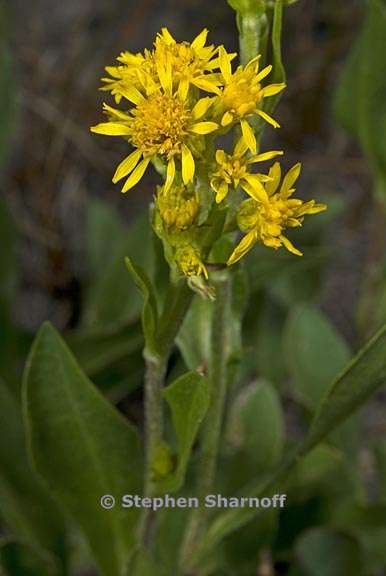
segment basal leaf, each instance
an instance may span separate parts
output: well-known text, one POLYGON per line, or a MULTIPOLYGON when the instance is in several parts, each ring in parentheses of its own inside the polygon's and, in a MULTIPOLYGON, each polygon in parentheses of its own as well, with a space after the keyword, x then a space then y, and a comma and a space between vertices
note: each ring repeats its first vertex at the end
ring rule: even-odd
POLYGON ((31 468, 27 456, 21 411, 17 402, 10 392, 8 387, 0 379, 0 513, 6 524, 17 540, 35 551, 36 556, 45 559, 46 563, 55 565, 57 555, 64 537, 64 525, 63 516, 51 498, 49 493, 31 468))
POLYGON ((50 488, 52 494, 73 517, 87 538, 103 574, 107 576, 117 576, 121 574, 134 543, 134 529, 137 518, 137 511, 121 509, 119 502, 123 494, 140 492, 141 484, 142 462, 138 438, 134 428, 103 397, 81 371, 74 357, 53 327, 46 322, 38 333, 30 354, 25 373, 23 394, 24 412, 31 456, 36 469, 50 488), (115 508, 106 510, 99 503, 104 494, 113 495, 117 503, 115 508))

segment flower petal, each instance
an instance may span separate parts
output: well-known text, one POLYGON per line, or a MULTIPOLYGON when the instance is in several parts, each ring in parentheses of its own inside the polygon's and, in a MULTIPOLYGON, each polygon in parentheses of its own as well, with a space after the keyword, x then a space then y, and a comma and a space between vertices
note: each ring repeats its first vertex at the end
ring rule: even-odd
POLYGON ((191 48, 193 48, 193 50, 198 50, 204 47, 207 38, 208 32, 208 31, 205 27, 194 39, 191 44, 191 48))
POLYGON ((183 102, 186 100, 189 88, 189 80, 186 78, 182 78, 179 84, 178 89, 178 93, 179 99, 183 102))
POLYGON ((257 235, 255 231, 251 231, 244 237, 236 247, 227 261, 227 265, 229 266, 236 263, 239 260, 253 247, 257 240, 257 235))
POLYGON ((213 99, 209 97, 205 97, 203 98, 202 98, 197 102, 192 110, 192 116, 194 120, 197 120, 203 117, 213 102, 213 99))
POLYGON ((127 113, 120 110, 114 108, 105 103, 103 103, 103 109, 104 111, 117 119, 120 119, 124 121, 130 120, 130 118, 127 113))
POLYGON ((221 121, 221 125, 225 127, 226 126, 233 122, 233 115, 228 111, 226 111, 222 117, 221 121))
POLYGON ((166 41, 167 44, 171 45, 176 43, 175 39, 173 37, 170 33, 168 29, 165 27, 164 26, 161 30, 161 34, 162 38, 166 41))
POLYGON ((242 188, 255 200, 259 202, 266 202, 268 199, 268 195, 263 185, 260 180, 258 175, 254 174, 248 174, 248 173, 244 175, 243 181, 244 179, 248 185, 242 184, 242 188))
POLYGON ((182 144, 182 156, 181 160, 182 164, 182 177, 184 184, 187 184, 193 179, 195 171, 195 164, 194 159, 190 150, 185 144, 182 144))
POLYGON ((267 97, 272 96, 279 93, 280 92, 284 89, 285 89, 286 85, 285 83, 279 83, 277 84, 272 84, 265 87, 262 90, 263 97, 267 97))
POLYGON ((281 176, 281 168, 279 162, 275 162, 273 166, 270 168, 268 176, 269 175, 272 179, 272 180, 266 184, 265 188, 268 195, 271 195, 275 193, 277 189, 280 182, 281 176))
POLYGON ((302 256, 304 254, 296 248, 285 236, 281 235, 279 237, 285 247, 289 251, 294 254, 298 256, 302 256))
POLYGON ((217 164, 221 165, 225 163, 226 161, 226 154, 224 150, 220 149, 219 148, 216 152, 215 156, 217 164))
POLYGON ((301 163, 299 162, 292 167, 287 173, 283 180, 283 182, 280 190, 280 194, 285 197, 289 197, 293 191, 291 189, 293 185, 299 177, 301 169, 301 163))
POLYGON ((130 135, 131 131, 130 127, 126 125, 115 122, 109 122, 105 123, 101 123, 97 125, 90 128, 91 132, 111 136, 125 136, 130 135))
POLYGON ((165 66, 158 61, 157 60, 156 67, 158 76, 162 87, 165 93, 171 94, 172 90, 172 72, 170 62, 168 61, 165 66))
POLYGON ((234 154, 237 155, 244 155, 248 148, 243 138, 241 136, 235 145, 234 150, 234 154))
POLYGON ((150 161, 150 157, 149 157, 142 160, 137 166, 126 181, 125 185, 122 189, 122 193, 126 192, 137 184, 142 177, 150 161))
POLYGON ((227 81, 231 78, 232 72, 231 66, 231 62, 227 53, 224 47, 225 46, 220 46, 219 49, 219 59, 220 69, 223 76, 226 81, 227 81))
POLYGON ((216 197, 215 199, 217 204, 221 202, 227 196, 229 187, 227 183, 223 181, 219 186, 216 191, 216 197))
POLYGON ((279 155, 283 155, 284 151, 270 151, 268 152, 267 152, 255 155, 248 159, 247 162, 248 164, 267 161, 272 159, 279 155))
POLYGON ((255 79, 255 81, 259 82, 266 77, 270 73, 272 69, 272 65, 268 65, 260 71, 257 75, 255 79))
POLYGON ((175 177, 175 164, 174 157, 171 157, 169 161, 168 162, 166 174, 166 179, 165 183, 164 188, 165 193, 168 192, 172 185, 175 177))
POLYGON ((221 91, 215 83, 203 78, 204 77, 201 77, 197 78, 191 79, 191 83, 195 85, 197 87, 207 92, 214 93, 218 95, 221 95, 221 91))
POLYGON ((197 123, 192 125, 189 131, 199 134, 204 135, 212 132, 218 129, 218 124, 213 122, 199 122, 197 123))
POLYGON ((123 86, 120 83, 119 88, 119 94, 124 97, 131 102, 136 105, 140 104, 144 99, 144 96, 140 93, 138 89, 133 86, 123 86))
POLYGON ((112 179, 113 183, 115 183, 132 172, 138 163, 143 153, 139 150, 135 150, 121 162, 118 166, 112 179))
POLYGON ((242 119, 241 122, 241 128, 244 141, 247 146, 252 153, 256 153, 256 147, 257 145, 255 135, 251 127, 246 120, 242 119))
POLYGON ((266 113, 264 111, 260 110, 256 110, 257 114, 261 116, 261 117, 275 128, 280 128, 280 127, 279 123, 266 113))

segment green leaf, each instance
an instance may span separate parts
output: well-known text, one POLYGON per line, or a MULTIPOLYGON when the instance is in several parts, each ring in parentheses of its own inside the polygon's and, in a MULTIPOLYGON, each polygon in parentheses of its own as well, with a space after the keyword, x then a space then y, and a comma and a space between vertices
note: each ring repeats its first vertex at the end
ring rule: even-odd
POLYGON ((327 489, 330 495, 340 491, 347 491, 349 470, 347 464, 344 454, 336 448, 326 444, 320 444, 312 450, 301 459, 286 483, 286 489, 292 502, 296 497, 303 501, 313 496, 322 490, 327 489), (337 477, 338 475, 341 480, 337 483, 337 477))
POLYGON ((227 431, 227 442, 246 451, 256 474, 260 471, 266 472, 278 465, 281 460, 284 442, 284 419, 279 397, 272 385, 268 382, 261 380, 241 391, 231 409, 229 419, 229 427, 227 431))
MULTIPOLYGON (((248 495, 259 497, 263 494, 267 496, 280 488, 282 484, 288 477, 289 473, 299 461, 303 457, 322 441, 369 399, 372 394, 386 382, 386 325, 359 351, 359 352, 338 378, 334 381, 324 397, 314 417, 309 430, 303 443, 293 450, 287 453, 280 467, 248 490, 248 495)), ((257 511, 245 510, 229 511, 219 514, 213 521, 204 535, 200 545, 195 554, 196 562, 200 561, 213 547, 221 542, 224 537, 252 519, 257 511)))
POLYGON ((306 576, 341 576, 344 574, 350 574, 350 576, 363 576, 362 560, 359 548, 357 542, 353 539, 346 535, 334 532, 327 528, 315 528, 306 532, 297 542, 295 552, 299 563, 306 576))
POLYGON ((209 300, 195 296, 188 312, 179 331, 176 342, 187 367, 191 370, 196 370, 199 366, 208 365, 211 342, 211 322, 213 306, 209 300))
POLYGON ((131 321, 138 318, 141 308, 141 299, 133 284, 128 281, 124 260, 126 256, 135 257, 146 268, 150 262, 151 243, 150 238, 150 226, 146 215, 141 217, 132 224, 129 229, 124 228, 112 209, 99 202, 91 205, 87 227, 88 233, 88 251, 92 274, 86 299, 83 326, 98 328, 131 321))
POLYGON ((345 128, 355 135, 359 141, 375 176, 385 182, 386 176, 386 142, 384 136, 386 125, 386 61, 383 55, 386 50, 386 6, 383 0, 369 0, 367 14, 362 31, 351 52, 338 88, 335 101, 335 115, 345 128))
POLYGON ((36 551, 37 555, 48 562, 55 563, 54 556, 58 553, 64 534, 64 525, 63 518, 49 494, 29 465, 26 449, 21 411, 17 402, 5 384, 0 379, 0 512, 7 525, 18 540, 36 551))
POLYGON ((142 462, 138 437, 134 429, 103 397, 81 371, 74 357, 53 327, 47 323, 41 328, 33 345, 27 364, 23 386, 24 413, 31 455, 36 469, 49 486, 53 495, 74 518, 87 538, 104 575, 111 576, 120 576, 134 542, 134 529, 138 514, 136 510, 124 510, 118 505, 123 493, 139 493, 141 485, 142 462), (114 509, 106 510, 101 507, 100 500, 105 493, 114 496, 117 503, 114 509))
POLYGON ((164 389, 163 394, 170 408, 174 427, 178 443, 178 461, 176 469, 171 477, 165 479, 159 486, 160 489, 166 491, 174 491, 179 489, 183 483, 192 448, 201 424, 207 411, 209 404, 209 384, 206 378, 195 372, 189 372, 176 380, 166 388, 164 389))
POLYGON ((292 386, 295 397, 306 407, 313 410, 319 402, 329 384, 349 361, 351 355, 348 346, 327 318, 313 306, 302 304, 294 308, 287 321, 283 337, 283 348, 289 371, 292 376, 292 386))
POLYGON ((359 352, 332 384, 323 398, 314 416, 303 450, 308 450, 322 440, 330 432, 366 403, 373 393, 385 383, 386 379, 386 324, 359 352))
POLYGON ((135 283, 135 284, 142 294, 143 298, 142 317, 142 327, 145 338, 146 346, 150 351, 155 352, 157 349, 157 345, 155 337, 158 321, 158 314, 156 296, 151 282, 144 269, 133 262, 130 258, 126 257, 125 260, 126 266, 132 277, 135 283))

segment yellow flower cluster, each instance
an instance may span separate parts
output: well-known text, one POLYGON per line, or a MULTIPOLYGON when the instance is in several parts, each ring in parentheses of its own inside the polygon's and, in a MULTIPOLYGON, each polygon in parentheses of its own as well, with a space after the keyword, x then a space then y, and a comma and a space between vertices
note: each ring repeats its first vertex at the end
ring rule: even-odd
POLYGON ((285 88, 284 83, 262 85, 273 66, 260 67, 260 57, 253 58, 247 65, 232 70, 232 62, 236 55, 228 53, 223 46, 206 45, 208 32, 205 28, 192 42, 177 42, 164 27, 155 40, 153 49, 136 54, 124 52, 118 57, 118 65, 107 67, 108 77, 104 78, 102 90, 111 92, 120 109, 104 104, 107 121, 92 127, 92 131, 99 134, 123 137, 133 149, 118 166, 113 177, 113 183, 125 179, 121 192, 126 192, 140 181, 151 161, 164 173, 164 182, 157 192, 156 205, 159 222, 155 227, 158 233, 173 249, 176 263, 185 275, 208 275, 203 261, 209 252, 202 242, 202 227, 207 227, 213 211, 222 210, 229 191, 241 187, 251 199, 238 204, 238 220, 241 230, 248 232, 226 263, 231 264, 239 260, 257 240, 277 249, 282 244, 296 254, 300 254, 281 233, 285 228, 301 224, 304 214, 320 212, 325 206, 290 199, 294 171, 289 171, 278 194, 278 173, 280 178, 280 166, 277 162, 267 175, 249 171, 254 164, 270 160, 282 154, 282 150, 258 153, 253 118, 261 118, 276 128, 280 125, 263 110, 264 99, 277 94, 285 88), (240 135, 232 154, 216 148, 217 139, 234 129, 240 135))

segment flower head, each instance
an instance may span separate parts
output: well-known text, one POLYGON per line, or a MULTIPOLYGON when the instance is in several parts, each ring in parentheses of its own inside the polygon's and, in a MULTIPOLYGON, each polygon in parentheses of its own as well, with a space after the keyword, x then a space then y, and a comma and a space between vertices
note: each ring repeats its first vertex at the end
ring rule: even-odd
MULTIPOLYGON (((155 41, 153 50, 145 50, 143 55, 124 52, 118 57, 119 65, 105 68, 110 76, 102 79, 104 83, 102 90, 110 90, 115 97, 117 104, 125 95, 125 91, 133 86, 142 91, 149 93, 159 88, 162 84, 159 73, 161 68, 170 70, 174 89, 178 92, 181 98, 185 98, 191 84, 206 91, 213 92, 219 83, 217 77, 211 72, 220 65, 217 54, 218 50, 212 45, 206 46, 208 29, 202 30, 191 43, 185 42, 177 42, 166 28, 162 28, 155 41)), ((230 54, 231 59, 236 55, 230 54)))
POLYGON ((254 153, 256 152, 256 139, 253 131, 246 118, 256 114, 260 116, 274 127, 279 127, 278 123, 262 110, 262 103, 264 98, 275 95, 282 91, 285 87, 285 83, 271 84, 263 87, 260 82, 269 74, 272 69, 271 65, 266 67, 259 71, 259 56, 255 57, 245 66, 239 66, 234 73, 232 69, 230 56, 222 46, 219 50, 219 58, 221 74, 223 79, 223 87, 219 99, 221 103, 223 114, 221 120, 221 125, 225 127, 236 121, 240 123, 244 140, 248 148, 254 153))
POLYGON ((129 175, 122 189, 124 193, 137 184, 142 177, 152 157, 157 155, 164 159, 167 165, 166 190, 170 188, 174 180, 176 170, 175 156, 180 160, 183 183, 187 184, 192 180, 195 172, 195 163, 192 151, 195 134, 204 135, 212 132, 218 128, 217 123, 200 121, 211 104, 210 98, 201 98, 190 111, 186 101, 182 100, 180 96, 172 93, 171 78, 164 78, 164 88, 146 97, 134 89, 126 96, 136 106, 127 112, 117 110, 105 105, 105 110, 109 115, 109 121, 92 127, 91 130, 96 133, 113 136, 124 136, 136 149, 119 164, 113 177, 114 183, 129 175))
POLYGON ((299 176, 301 167, 300 163, 293 166, 285 176, 280 187, 281 175, 280 163, 276 162, 269 172, 271 180, 263 184, 263 194, 260 187, 248 186, 248 192, 251 198, 241 204, 238 213, 238 223, 241 230, 246 233, 229 258, 228 265, 233 264, 242 258, 253 246, 258 241, 269 247, 276 249, 284 245, 291 253, 301 256, 303 254, 283 235, 284 229, 301 226, 306 214, 316 214, 326 209, 326 204, 318 204, 313 200, 306 202, 291 197, 295 190, 292 186, 299 176))
POLYGON ((212 173, 210 182, 211 186, 216 193, 216 202, 219 203, 227 196, 230 186, 237 188, 240 184, 242 187, 250 185, 259 185, 260 182, 267 181, 268 177, 262 174, 249 173, 248 169, 252 164, 269 160, 284 153, 281 151, 272 151, 250 156, 246 155, 247 149, 243 137, 236 144, 233 154, 228 154, 223 150, 220 149, 216 151, 216 171, 212 173))

